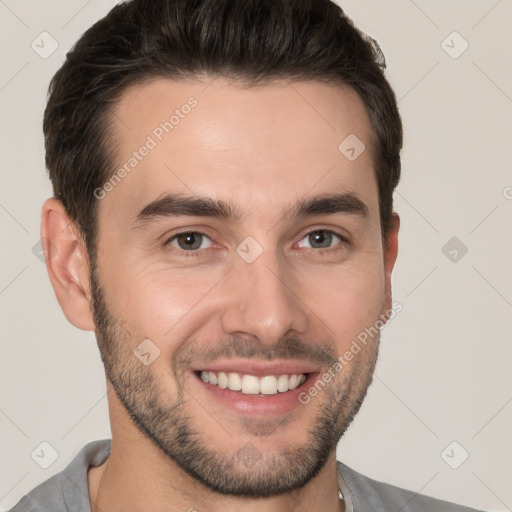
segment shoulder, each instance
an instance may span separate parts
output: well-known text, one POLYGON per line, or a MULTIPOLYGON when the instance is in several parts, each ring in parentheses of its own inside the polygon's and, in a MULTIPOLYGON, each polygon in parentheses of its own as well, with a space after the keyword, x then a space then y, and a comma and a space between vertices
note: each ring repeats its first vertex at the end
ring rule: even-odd
POLYGON ((482 512, 475 509, 426 496, 366 477, 342 463, 338 461, 338 472, 346 487, 350 496, 354 512, 359 512, 365 510, 378 510, 384 512, 395 512, 399 510, 403 512, 432 512, 436 511, 449 512, 482 512))
POLYGON ((87 444, 78 452, 66 468, 48 479, 36 487, 23 497, 9 512, 66 512, 70 510, 78 512, 90 512, 87 477, 88 467, 100 465, 110 454, 111 440, 99 440, 87 444))
POLYGON ((58 473, 45 481, 36 487, 22 498, 9 512, 46 512, 51 510, 56 512, 65 511, 66 507, 63 492, 63 488, 65 483, 63 479, 63 473, 58 473))

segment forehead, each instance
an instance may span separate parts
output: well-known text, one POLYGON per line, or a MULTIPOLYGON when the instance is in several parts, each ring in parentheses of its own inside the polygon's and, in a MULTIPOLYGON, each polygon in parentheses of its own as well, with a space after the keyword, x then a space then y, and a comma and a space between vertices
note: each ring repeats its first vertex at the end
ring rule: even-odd
POLYGON ((248 87, 230 83, 222 79, 187 82, 157 79, 129 88, 122 96, 113 113, 111 131, 115 159, 114 176, 100 210, 133 217, 145 204, 166 193, 185 193, 233 202, 249 214, 254 207, 270 216, 286 204, 313 194, 339 192, 355 192, 366 202, 370 212, 378 216, 378 197, 373 161, 372 128, 363 103, 355 91, 349 88, 318 82, 298 82, 276 81, 264 86, 248 87))

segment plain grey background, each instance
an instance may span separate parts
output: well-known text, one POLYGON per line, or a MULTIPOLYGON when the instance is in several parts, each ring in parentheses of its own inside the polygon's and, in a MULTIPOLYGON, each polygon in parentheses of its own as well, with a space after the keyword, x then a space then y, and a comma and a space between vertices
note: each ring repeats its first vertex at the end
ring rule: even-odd
MULTIPOLYGON (((493 0, 339 0, 340 4, 359 26, 379 41, 388 62, 388 76, 396 92, 404 123, 403 177, 396 194, 395 208, 401 216, 400 252, 394 276, 394 297, 404 308, 383 331, 380 360, 366 402, 339 447, 338 458, 369 476, 422 493, 488 510, 512 511, 512 397, 510 320, 512 311, 512 178, 510 158, 512 123, 512 0, 493 0)), ((3 356, 0 360, 0 510, 8 509, 26 492, 64 467, 86 442, 110 436, 103 370, 93 334, 79 331, 66 321, 55 298, 38 251, 40 207, 51 191, 45 172, 41 124, 48 82, 79 35, 113 6, 115 1, 0 0, 0 16, 2 64, 0 69, 1 143, 0 220, 2 247, 0 270, 0 298, 3 356), (36 457, 43 450, 46 460, 36 457)))

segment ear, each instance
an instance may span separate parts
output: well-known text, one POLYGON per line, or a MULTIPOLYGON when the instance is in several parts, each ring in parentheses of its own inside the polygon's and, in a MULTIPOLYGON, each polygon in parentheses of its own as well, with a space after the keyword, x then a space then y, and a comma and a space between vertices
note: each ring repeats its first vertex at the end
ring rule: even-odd
POLYGON ((386 236, 386 244, 384 250, 384 266, 385 288, 385 297, 383 310, 381 312, 387 321, 391 310, 392 302, 392 292, 391 279, 392 273, 398 254, 398 236, 400 225, 400 219, 398 214, 394 212, 391 219, 386 236))
POLYGON ((86 248, 77 226, 68 215, 62 203, 55 199, 47 199, 42 208, 41 231, 41 240, 45 256, 47 270, 57 299, 67 319, 78 328, 85 330, 94 331, 95 327, 92 314, 91 301, 89 263, 86 248))

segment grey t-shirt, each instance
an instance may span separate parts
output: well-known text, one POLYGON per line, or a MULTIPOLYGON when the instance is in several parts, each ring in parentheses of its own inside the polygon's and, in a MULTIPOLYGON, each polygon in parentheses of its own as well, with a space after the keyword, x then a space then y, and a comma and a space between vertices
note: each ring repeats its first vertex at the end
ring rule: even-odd
MULTIPOLYGON (((44 482, 25 495, 9 512, 91 512, 88 491, 88 467, 101 465, 110 454, 111 440, 107 439, 92 442, 85 445, 65 469, 44 482)), ((477 510, 428 497, 365 477, 342 463, 338 461, 338 480, 340 491, 343 496, 346 512, 477 512, 477 510)))

